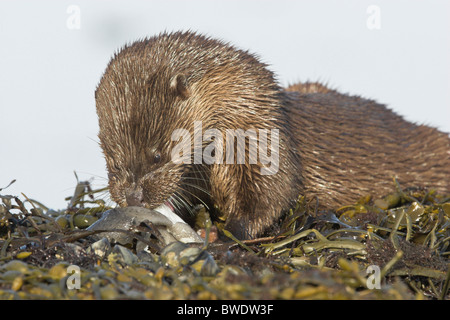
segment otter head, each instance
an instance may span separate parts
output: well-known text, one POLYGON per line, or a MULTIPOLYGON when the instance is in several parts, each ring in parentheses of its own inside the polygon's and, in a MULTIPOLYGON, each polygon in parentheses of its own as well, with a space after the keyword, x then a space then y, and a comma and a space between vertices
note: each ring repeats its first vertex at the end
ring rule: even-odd
POLYGON ((211 128, 222 130, 229 128, 246 128, 248 121, 258 113, 266 119, 264 123, 270 128, 275 127, 271 120, 276 121, 279 88, 269 70, 252 55, 224 43, 188 32, 164 34, 127 45, 113 56, 97 88, 95 97, 100 130, 99 139, 106 159, 111 197, 121 206, 143 206, 153 209, 167 203, 185 206, 208 201, 208 167, 201 165, 182 164, 172 161, 171 152, 180 141, 172 141, 172 135, 177 129, 187 130, 193 137, 194 121, 202 121, 204 130, 211 128))
POLYGON ((183 180, 188 169, 186 165, 171 161, 171 152, 176 142, 171 139, 172 131, 189 126, 183 113, 186 107, 186 102, 190 95, 185 76, 170 69, 165 65, 147 65, 145 49, 135 51, 135 46, 125 48, 113 58, 100 82, 95 95, 100 130, 99 135, 100 142, 106 161, 111 197, 121 206, 142 206, 153 209, 167 203, 184 203, 188 201, 184 195, 183 180))

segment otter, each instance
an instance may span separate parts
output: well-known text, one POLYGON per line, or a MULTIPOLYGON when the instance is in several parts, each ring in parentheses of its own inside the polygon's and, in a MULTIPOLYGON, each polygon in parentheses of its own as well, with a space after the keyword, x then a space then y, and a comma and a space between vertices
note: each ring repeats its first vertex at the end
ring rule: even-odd
MULTIPOLYGON (((224 42, 192 32, 164 33, 128 44, 115 53, 107 66, 95 92, 96 105, 99 122, 99 139, 106 161, 110 194, 120 207, 139 206, 164 211, 170 216, 188 221, 193 207, 198 204, 206 205, 216 219, 225 220, 225 228, 242 240, 259 236, 294 204, 300 194, 309 198, 318 197, 320 208, 329 209, 357 201, 362 196, 392 192, 391 178, 395 176, 403 186, 423 186, 450 193, 450 136, 433 128, 408 122, 385 106, 364 98, 341 93, 319 83, 300 83, 284 89, 278 84, 273 73, 255 55, 224 42), (278 130, 278 148, 270 148, 269 156, 278 158, 278 170, 272 174, 263 174, 262 169, 268 166, 259 158, 253 162, 249 161, 251 150, 249 136, 245 141, 245 163, 202 163, 172 161, 172 151, 181 142, 173 137, 173 131, 183 129, 192 136, 196 134, 194 121, 201 121, 203 132, 212 128, 224 134, 226 130, 278 130)), ((200 152, 212 141, 203 141, 200 152)), ((223 143, 217 142, 216 147, 223 147, 223 143)))

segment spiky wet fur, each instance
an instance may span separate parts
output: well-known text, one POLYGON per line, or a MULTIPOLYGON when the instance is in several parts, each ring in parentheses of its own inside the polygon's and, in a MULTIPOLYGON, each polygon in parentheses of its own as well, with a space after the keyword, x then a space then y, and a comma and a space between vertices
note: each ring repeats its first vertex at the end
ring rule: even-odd
MULTIPOLYGON (((189 32, 162 34, 127 45, 112 58, 96 90, 96 103, 100 129, 99 136, 109 172, 109 184, 112 197, 120 206, 127 206, 127 192, 143 193, 143 205, 152 209, 168 201, 180 215, 194 204, 203 203, 226 217, 226 227, 239 238, 255 237, 274 222, 293 202, 300 193, 310 197, 317 196, 323 207, 334 207, 357 200, 362 195, 383 193, 392 190, 391 177, 396 175, 403 185, 422 185, 435 187, 442 191, 450 191, 450 141, 449 136, 432 128, 411 124, 384 107, 373 101, 341 94, 320 84, 298 84, 285 90, 278 85, 272 73, 255 56, 222 42, 189 32), (175 129, 186 129, 194 136, 194 121, 203 121, 203 130, 218 129, 224 134, 225 129, 280 129, 279 170, 275 175, 260 175, 261 163, 198 165, 175 164, 171 160, 171 151, 177 143, 170 140, 175 129)), ((246 150, 248 161, 248 144, 246 150)))

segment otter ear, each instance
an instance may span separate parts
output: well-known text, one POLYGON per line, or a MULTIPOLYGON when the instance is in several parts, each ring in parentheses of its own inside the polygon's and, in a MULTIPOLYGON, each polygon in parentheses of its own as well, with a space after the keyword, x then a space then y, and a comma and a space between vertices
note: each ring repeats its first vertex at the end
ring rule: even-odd
POLYGON ((187 81, 186 77, 182 74, 178 74, 171 80, 170 87, 179 97, 183 100, 187 99, 190 95, 190 90, 189 90, 187 81))

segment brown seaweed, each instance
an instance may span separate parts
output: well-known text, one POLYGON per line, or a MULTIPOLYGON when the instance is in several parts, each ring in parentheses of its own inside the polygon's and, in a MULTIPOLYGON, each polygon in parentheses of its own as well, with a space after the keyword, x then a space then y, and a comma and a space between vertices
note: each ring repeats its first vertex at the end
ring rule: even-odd
POLYGON ((213 226, 208 214, 202 209, 201 219, 196 225, 205 228, 207 234, 215 227, 224 236, 219 240, 207 241, 202 245, 188 245, 176 242, 164 248, 158 241, 158 233, 148 225, 141 225, 129 230, 115 230, 126 234, 132 241, 127 245, 112 245, 105 241, 97 243, 91 236, 102 231, 85 231, 85 227, 97 219, 98 215, 111 208, 95 196, 103 193, 104 189, 94 190, 85 182, 77 182, 76 194, 68 199, 68 208, 57 211, 49 209, 42 204, 25 196, 0 195, 0 298, 7 299, 297 299, 448 299, 450 278, 449 264, 450 244, 450 198, 430 190, 416 189, 402 190, 395 180, 392 194, 385 195, 376 200, 366 197, 355 203, 331 211, 321 212, 315 198, 310 201, 301 196, 296 204, 270 233, 258 239, 239 241, 219 223, 213 226), (68 270, 76 265, 81 284, 79 289, 70 289, 68 281, 75 275, 68 270), (76 221, 86 216, 94 218, 84 224, 76 221), (374 275, 378 275, 379 289, 373 286, 374 275), (369 270, 379 270, 378 274, 369 270))

